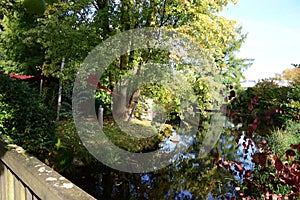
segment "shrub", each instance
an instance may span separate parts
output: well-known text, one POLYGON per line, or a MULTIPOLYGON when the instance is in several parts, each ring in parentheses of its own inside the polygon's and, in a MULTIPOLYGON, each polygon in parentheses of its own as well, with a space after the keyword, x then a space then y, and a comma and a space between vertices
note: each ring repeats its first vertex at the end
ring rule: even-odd
POLYGON ((74 172, 75 168, 81 166, 93 165, 92 162, 95 162, 96 159, 91 155, 83 145, 76 131, 75 125, 73 119, 71 118, 69 119, 61 120, 56 124, 55 129, 55 133, 58 139, 56 145, 55 143, 55 148, 51 149, 51 151, 46 161, 46 163, 56 170, 60 172, 66 173, 70 173, 74 172))
POLYGON ((290 146, 291 144, 300 143, 300 124, 295 123, 291 121, 288 121, 286 125, 286 126, 285 130, 280 129, 273 132, 267 137, 267 141, 269 141, 269 145, 276 155, 282 157, 280 158, 284 159, 286 155, 285 156, 286 151, 290 149, 290 146))
POLYGON ((300 126, 299 120, 300 112, 300 106, 299 85, 287 87, 281 87, 270 81, 263 81, 253 88, 249 88, 232 100, 226 111, 227 116, 236 124, 243 123, 242 130, 235 127, 230 133, 235 136, 235 141, 239 144, 242 136, 245 136, 240 146, 243 147, 244 159, 251 161, 253 165, 250 167, 240 160, 235 158, 231 160, 224 159, 217 156, 218 159, 217 164, 221 167, 226 169, 238 177, 238 180, 234 180, 230 183, 235 187, 235 194, 241 199, 299 199, 300 195, 300 132, 299 134, 300 126), (245 138, 252 139, 247 142, 245 138))
POLYGON ((49 111, 45 105, 43 104, 36 91, 30 88, 27 83, 21 82, 17 80, 13 80, 9 77, 5 75, 0 75, 0 135, 8 137, 10 141, 19 145, 28 151, 34 153, 40 153, 48 151, 49 146, 53 145, 55 138, 53 131, 54 125, 49 111))
POLYGON ((242 123, 245 130, 248 130, 249 133, 254 131, 259 134, 264 136, 273 131, 277 129, 284 128, 287 121, 291 120, 299 123, 300 109, 300 100, 298 92, 300 88, 292 86, 286 87, 282 87, 271 81, 262 81, 254 87, 246 90, 238 94, 237 98, 233 99, 231 103, 228 107, 227 115, 230 117, 235 124, 242 123))

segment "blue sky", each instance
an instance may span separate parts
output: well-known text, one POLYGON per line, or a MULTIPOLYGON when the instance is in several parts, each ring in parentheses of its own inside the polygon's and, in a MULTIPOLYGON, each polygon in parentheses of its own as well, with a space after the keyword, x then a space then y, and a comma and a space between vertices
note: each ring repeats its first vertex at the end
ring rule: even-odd
POLYGON ((230 19, 236 20, 243 28, 243 33, 248 33, 248 36, 240 51, 237 55, 241 57, 251 58, 255 59, 253 65, 244 73, 247 79, 256 80, 273 76, 277 73, 281 73, 284 69, 293 68, 290 63, 300 63, 300 0, 239 0, 238 5, 230 4, 222 13, 222 15, 230 19))

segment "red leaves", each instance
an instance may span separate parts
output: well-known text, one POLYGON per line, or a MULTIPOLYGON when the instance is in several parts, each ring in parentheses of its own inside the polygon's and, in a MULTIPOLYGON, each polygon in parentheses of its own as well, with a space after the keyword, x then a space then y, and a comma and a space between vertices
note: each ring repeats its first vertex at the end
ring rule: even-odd
MULTIPOLYGON (((270 152, 265 152, 255 153, 252 157, 252 161, 256 164, 261 165, 255 171, 260 173, 258 174, 253 173, 254 171, 249 170, 245 172, 243 184, 247 188, 256 188, 260 191, 263 196, 271 197, 273 199, 282 199, 283 197, 286 199, 298 199, 300 196, 300 164, 298 160, 295 162, 290 163, 281 161, 280 157, 276 156, 273 152, 269 151, 270 152), (284 195, 278 194, 280 195, 275 195, 273 190, 269 188, 270 183, 275 188, 279 187, 279 185, 286 186, 291 189, 290 193, 284 195), (261 184, 262 180, 266 181, 267 179, 268 184, 261 184), (276 172, 272 171, 272 166, 275 167, 276 172), (263 174, 268 176, 261 180, 263 174)), ((287 157, 292 157, 296 156, 296 152, 292 150, 288 150, 286 153, 287 157)), ((292 145, 295 149, 299 147, 299 143, 298 145, 292 145)))
POLYGON ((229 100, 233 99, 236 95, 235 91, 233 90, 230 91, 229 100))
MULTIPOLYGON (((246 199, 253 199, 253 196, 247 190, 251 191, 255 190, 259 191, 259 195, 273 199, 299 199, 300 195, 300 164, 299 160, 294 159, 289 162, 282 162, 279 156, 277 156, 267 147, 267 141, 263 139, 261 143, 262 148, 259 150, 262 152, 254 153, 252 156, 252 160, 255 164, 255 168, 250 170, 244 167, 243 163, 235 161, 223 160, 219 160, 219 166, 221 166, 240 177, 243 177, 242 187, 238 187, 239 185, 235 185, 239 190, 237 191, 241 198, 246 199), (278 188, 286 187, 289 188, 290 192, 282 194, 275 194, 278 188), (246 188, 248 189, 241 189, 246 188)), ((249 138, 242 143, 243 148, 247 150, 255 144, 249 138)), ((296 150, 289 149, 291 150, 286 151, 286 156, 289 158, 296 158, 297 154, 296 150)), ((294 149, 300 150, 300 144, 294 145, 294 144, 290 147, 294 149)), ((238 132, 238 139, 242 135, 238 132)))
POLYGON ((234 106, 241 105, 241 107, 232 110, 228 109, 226 111, 226 115, 234 124, 241 123, 243 124, 243 130, 237 129, 230 129, 230 134, 235 136, 235 140, 239 148, 241 144, 245 153, 243 156, 246 161, 252 152, 252 162, 255 163, 254 168, 249 169, 247 165, 236 160, 230 161, 220 157, 218 161, 218 165, 228 170, 232 173, 240 177, 242 181, 241 185, 236 183, 237 191, 241 198, 246 199, 254 199, 251 192, 256 191, 259 195, 273 199, 299 199, 300 195, 300 144, 291 144, 291 149, 286 151, 286 155, 287 161, 281 160, 270 148, 267 141, 262 137, 257 137, 262 130, 266 135, 269 129, 265 127, 273 124, 278 125, 277 118, 290 113, 284 108, 274 105, 266 108, 269 110, 263 110, 264 101, 259 101, 259 96, 254 96, 250 101, 248 97, 246 100, 236 98, 235 105, 231 104, 235 108, 234 106), (280 189, 287 189, 284 194, 277 194, 280 189), (260 151, 254 154, 255 149, 260 151), (237 187, 243 185, 243 187, 237 187))
POLYGON ((286 153, 286 158, 288 161, 290 157, 293 157, 297 154, 292 150, 287 150, 286 153))
POLYGON ((250 134, 251 133, 255 131, 258 127, 260 123, 261 122, 257 119, 259 118, 255 118, 253 122, 254 123, 252 123, 248 125, 249 129, 250 134))
POLYGON ((254 171, 248 170, 245 172, 245 177, 248 178, 250 178, 253 172, 254 171))
POLYGON ((264 138, 262 141, 262 146, 265 147, 267 143, 267 142, 264 138))
POLYGON ((252 146, 252 141, 250 140, 248 140, 247 148, 248 146, 248 148, 252 146))
POLYGON ((242 136, 242 133, 240 132, 238 132, 237 136, 235 138, 235 142, 238 143, 239 143, 240 140, 242 136))
POLYGON ((248 106, 248 110, 250 110, 250 111, 254 109, 252 108, 254 108, 252 104, 249 104, 248 106))
POLYGON ((253 97, 251 101, 251 105, 252 104, 255 106, 256 105, 258 100, 258 96, 257 95, 253 97))
POLYGON ((258 164, 262 166, 265 166, 266 164, 267 157, 267 153, 255 153, 252 157, 252 161, 256 164, 258 164))
POLYGON ((252 132, 256 130, 257 128, 257 124, 250 124, 248 126, 249 128, 249 132, 252 132))
POLYGON ((289 146, 293 149, 297 149, 298 152, 300 152, 300 143, 296 145, 292 144, 289 146))
POLYGON ((251 102, 252 103, 248 104, 248 110, 250 110, 250 111, 254 109, 254 107, 257 103, 258 99, 258 96, 254 96, 251 100, 251 102))
POLYGON ((227 160, 226 159, 223 163, 223 167, 227 169, 229 169, 231 167, 231 163, 227 160))
POLYGON ((282 162, 279 157, 276 156, 275 159, 275 167, 278 172, 282 171, 284 167, 284 166, 282 162))

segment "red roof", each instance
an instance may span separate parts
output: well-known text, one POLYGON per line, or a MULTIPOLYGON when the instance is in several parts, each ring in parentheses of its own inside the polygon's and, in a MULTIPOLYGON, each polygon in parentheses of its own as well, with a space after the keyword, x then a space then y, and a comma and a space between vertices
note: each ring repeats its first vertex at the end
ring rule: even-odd
POLYGON ((42 79, 44 80, 57 81, 57 79, 52 77, 46 77, 42 75, 35 76, 27 75, 10 74, 9 74, 7 75, 9 76, 13 79, 15 80, 17 79, 19 80, 31 82, 32 81, 38 81, 42 79))
POLYGON ((9 74, 10 77, 14 79, 22 79, 20 80, 30 79, 34 77, 34 76, 23 75, 13 74, 9 74))
MULTIPOLYGON (((101 85, 100 84, 95 75, 89 75, 88 78, 87 82, 92 86, 96 87, 96 88, 104 90, 111 93, 119 96, 120 95, 116 93, 105 87, 101 85)), ((13 79, 18 79, 26 81, 38 80, 45 79, 50 79, 41 75, 39 76, 22 75, 14 74, 9 74, 9 76, 13 79)))

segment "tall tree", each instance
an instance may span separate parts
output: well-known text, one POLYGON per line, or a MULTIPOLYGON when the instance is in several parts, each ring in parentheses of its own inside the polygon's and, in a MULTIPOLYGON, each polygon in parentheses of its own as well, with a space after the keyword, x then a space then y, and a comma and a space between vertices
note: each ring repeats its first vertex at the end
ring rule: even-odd
MULTIPOLYGON (((0 34, 0 48, 4 55, 0 62, 1 67, 7 72, 13 72, 27 74, 43 74, 47 76, 54 76, 64 81, 72 80, 87 55, 95 46, 111 36, 130 29, 148 27, 157 27, 175 30, 185 34, 207 53, 213 61, 216 69, 223 77, 223 83, 231 83, 238 80, 242 70, 249 65, 249 59, 238 59, 235 55, 245 38, 241 31, 241 27, 234 20, 228 20, 218 14, 230 2, 236 3, 236 0, 153 0, 149 1, 141 0, 71 0, 57 1, 52 4, 46 1, 46 9, 42 14, 28 13, 21 2, 16 0, 6 0, 0 2, 0 8, 4 18, 1 23, 3 30, 0 34), (65 64, 63 72, 60 71, 60 65, 63 58, 65 58, 65 64)), ((130 37, 127 42, 123 43, 123 48, 127 53, 121 56, 108 67, 101 80, 101 84, 113 89, 120 78, 127 70, 136 69, 141 65, 154 61, 165 63, 170 59, 168 52, 158 51, 150 49, 131 51, 130 37)), ((191 66, 187 67, 179 60, 176 71, 188 74, 188 79, 198 95, 199 104, 203 104, 201 109, 204 113, 206 105, 213 101, 213 96, 208 89, 207 80, 200 76, 199 71, 191 66)), ((201 184, 197 181, 204 176, 203 171, 197 168, 190 162, 184 167, 185 173, 179 172, 181 176, 176 176, 176 183, 180 183, 183 188, 193 188, 193 194, 197 196, 197 191, 203 189, 202 193, 198 195, 200 199, 207 196, 213 184, 201 184), (196 172, 197 180, 192 184, 183 182, 194 177, 196 172)), ((121 99, 117 107, 121 114, 127 115, 129 106, 125 98, 121 99)), ((207 182, 214 180, 218 183, 219 179, 208 174, 206 178, 207 182)), ((124 88, 120 93, 125 97, 130 96, 128 88, 124 88)), ((193 162, 205 164, 203 160, 199 161, 197 157, 193 162)), ((107 97, 107 93, 101 93, 102 97, 107 97)), ((209 163, 211 170, 214 163, 209 163)), ((174 186, 174 190, 179 189, 174 186)))
MULTIPOLYGON (((236 3, 235 0, 212 1, 208 0, 185 1, 159 0, 150 1, 136 0, 123 0, 119 1, 109 0, 86 0, 78 1, 72 0, 51 2, 46 0, 46 10, 42 13, 28 12, 28 8, 21 1, 15 6, 11 6, 15 0, 1 1, 0 7, 4 16, 2 23, 4 29, 1 33, 1 47, 5 58, 1 60, 2 66, 7 72, 15 72, 29 74, 41 74, 50 75, 65 79, 72 79, 75 73, 90 50, 102 41, 113 35, 130 29, 148 27, 158 27, 172 29, 186 34, 208 53, 214 61, 220 73, 224 78, 224 83, 230 83, 238 80, 241 75, 241 71, 249 65, 249 59, 237 59, 234 53, 239 49, 246 36, 241 33, 241 28, 235 21, 226 19, 218 14, 230 2, 236 3), (60 73, 60 64, 63 56, 66 60, 64 74, 60 73)), ((152 59, 159 59, 159 53, 148 50, 131 52, 130 37, 127 42, 123 44, 123 49, 129 53, 123 55, 109 67, 102 83, 112 89, 125 70, 136 68, 152 59)), ((122 101, 117 107, 121 108, 122 112, 128 112, 126 108, 126 101, 122 101)), ((124 96, 128 96, 127 91, 123 90, 124 96)), ((195 72, 193 76, 198 76, 195 72)), ((197 77, 194 81, 199 81, 197 77)))
POLYGON ((43 62, 43 54, 42 47, 36 41, 36 36, 32 31, 36 25, 36 21, 33 17, 26 14, 25 10, 20 2, 13 4, 15 2, 7 1, 3 1, 0 3, 0 7, 3 14, 3 19, 1 24, 3 28, 0 36, 1 46, 2 51, 4 55, 4 59, 0 61, 3 68, 4 67, 5 71, 10 72, 33 74, 33 75, 38 74, 37 66, 41 65, 43 62))

